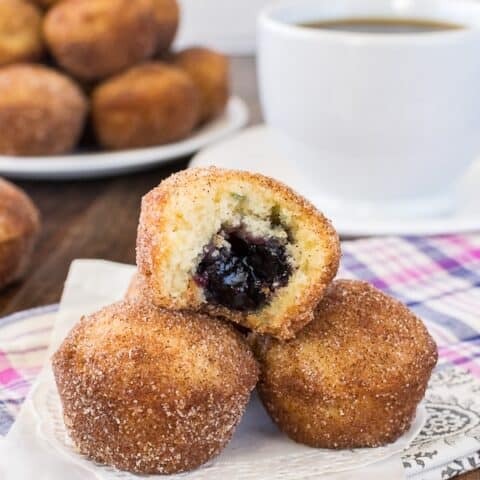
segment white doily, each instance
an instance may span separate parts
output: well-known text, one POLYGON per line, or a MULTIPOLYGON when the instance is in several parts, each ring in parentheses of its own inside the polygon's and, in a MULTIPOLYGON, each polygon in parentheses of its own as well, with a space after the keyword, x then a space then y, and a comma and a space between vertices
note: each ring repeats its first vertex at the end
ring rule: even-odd
MULTIPOLYGON (((258 398, 254 395, 244 417, 231 442, 221 454, 210 463, 191 473, 169 476, 151 476, 152 479, 164 480, 168 478, 194 478, 198 480, 212 480, 228 478, 256 479, 279 478, 286 480, 317 478, 322 474, 356 469, 385 459, 406 449, 420 431, 426 420, 426 410, 420 407, 410 430, 393 444, 375 449, 337 450, 315 449, 295 443, 279 431, 266 414, 258 398)), ((38 420, 38 434, 62 455, 95 475, 100 480, 126 480, 140 477, 93 463, 75 451, 69 438, 63 422, 61 405, 52 373, 43 376, 33 393, 33 404, 38 420)))

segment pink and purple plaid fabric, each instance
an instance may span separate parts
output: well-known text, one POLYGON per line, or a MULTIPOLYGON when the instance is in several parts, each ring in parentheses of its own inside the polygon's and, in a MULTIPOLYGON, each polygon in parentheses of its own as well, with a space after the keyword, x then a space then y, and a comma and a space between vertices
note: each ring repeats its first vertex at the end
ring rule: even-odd
POLYGON ((461 365, 468 368, 480 378, 480 235, 454 236, 387 238, 369 239, 344 243, 341 276, 365 280, 408 305, 426 324, 437 342, 441 356, 440 366, 447 364, 461 365))
POLYGON ((52 305, 14 314, 10 316, 0 319, 0 436, 5 435, 11 426, 33 382, 40 371, 45 360, 51 331, 53 327, 54 317, 52 313, 57 310, 57 305, 52 305))
MULTIPOLYGON (((480 235, 463 236, 443 236, 427 238, 412 237, 368 239, 343 243, 343 258, 340 276, 365 280, 404 302, 424 320, 439 346, 440 358, 438 369, 454 366, 465 368, 480 379, 480 235)), ((35 377, 45 359, 49 333, 55 317, 50 313, 56 308, 52 306, 14 315, 0 320, 0 435, 6 435, 35 377)))

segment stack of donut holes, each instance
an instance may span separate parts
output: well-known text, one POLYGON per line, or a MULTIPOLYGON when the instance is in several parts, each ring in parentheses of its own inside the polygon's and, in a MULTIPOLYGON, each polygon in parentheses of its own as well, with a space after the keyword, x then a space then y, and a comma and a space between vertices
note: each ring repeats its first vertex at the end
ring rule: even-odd
POLYGON ((380 446, 395 441, 410 428, 437 359, 437 347, 422 322, 404 305, 365 282, 354 280, 333 280, 338 270, 340 252, 339 238, 328 220, 311 204, 284 185, 261 175, 211 168, 181 171, 163 182, 143 198, 137 243, 137 271, 124 300, 81 319, 53 357, 53 369, 62 405, 65 425, 77 451, 96 462, 139 474, 171 474, 192 470, 216 457, 229 442, 246 409, 251 391, 256 387, 264 407, 277 426, 294 441, 316 448, 343 449, 380 446), (252 302, 263 292, 262 302, 252 302))
POLYGON ((45 156, 66 154, 78 148, 119 150, 155 146, 178 141, 188 136, 198 127, 215 118, 224 111, 229 95, 229 66, 226 57, 209 49, 196 47, 174 53, 170 51, 179 25, 180 11, 176 0, 1 0, 0 6, 0 154, 15 156, 45 156))

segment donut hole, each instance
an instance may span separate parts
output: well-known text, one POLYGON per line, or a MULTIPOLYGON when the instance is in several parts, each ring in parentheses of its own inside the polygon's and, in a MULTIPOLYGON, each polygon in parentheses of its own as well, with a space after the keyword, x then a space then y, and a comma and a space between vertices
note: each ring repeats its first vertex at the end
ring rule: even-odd
POLYGON ((170 309, 202 311, 234 322, 252 330, 285 339, 293 337, 298 330, 311 320, 315 308, 324 290, 337 271, 339 258, 339 246, 338 237, 327 219, 310 204, 283 185, 269 178, 240 171, 223 170, 213 167, 206 169, 189 169, 170 178, 143 199, 137 250, 139 270, 144 275, 152 293, 152 303, 170 309))
POLYGON ((267 304, 277 289, 286 285, 292 273, 291 261, 289 260, 285 240, 274 237, 260 237, 249 234, 245 226, 233 228, 223 227, 204 249, 204 253, 196 272, 195 280, 199 286, 203 287, 206 300, 229 308, 234 310, 247 312, 260 309, 267 304))

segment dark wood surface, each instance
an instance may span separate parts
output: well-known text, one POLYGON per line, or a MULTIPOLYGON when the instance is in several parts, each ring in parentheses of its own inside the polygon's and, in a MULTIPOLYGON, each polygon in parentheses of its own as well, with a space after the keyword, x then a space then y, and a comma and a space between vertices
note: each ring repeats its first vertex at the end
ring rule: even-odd
MULTIPOLYGON (((41 211, 43 223, 41 238, 37 246, 29 273, 23 282, 0 293, 0 316, 29 308, 58 302, 63 288, 63 284, 71 261, 77 258, 101 258, 119 262, 134 263, 136 230, 141 197, 164 178, 173 172, 186 167, 189 159, 184 159, 159 168, 131 175, 92 181, 60 182, 16 182, 29 193, 41 211)), ((254 62, 252 58, 240 57, 232 59, 233 81, 234 91, 248 103, 251 115, 250 124, 260 122, 261 114, 257 94, 254 62)), ((480 480, 480 470, 458 478, 464 480, 480 480)))

